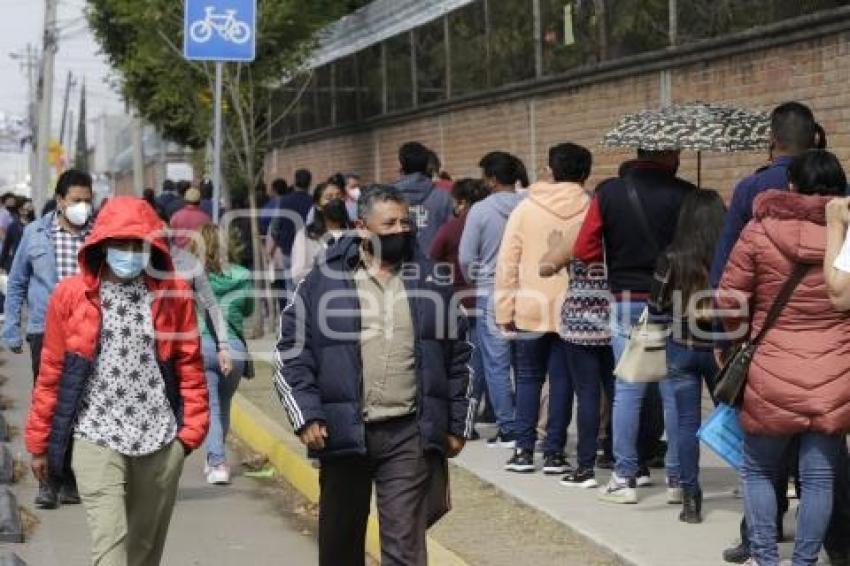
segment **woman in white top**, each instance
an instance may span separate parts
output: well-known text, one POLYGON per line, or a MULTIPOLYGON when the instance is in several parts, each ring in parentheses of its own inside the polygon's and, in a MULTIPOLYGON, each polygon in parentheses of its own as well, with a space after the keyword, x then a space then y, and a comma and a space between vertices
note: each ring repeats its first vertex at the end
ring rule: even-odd
POLYGON ((297 233, 293 245, 291 257, 291 276, 294 281, 300 281, 312 268, 319 253, 325 250, 329 244, 350 227, 350 220, 347 212, 342 190, 334 184, 320 184, 316 189, 314 195, 314 211, 313 220, 303 229, 297 233))

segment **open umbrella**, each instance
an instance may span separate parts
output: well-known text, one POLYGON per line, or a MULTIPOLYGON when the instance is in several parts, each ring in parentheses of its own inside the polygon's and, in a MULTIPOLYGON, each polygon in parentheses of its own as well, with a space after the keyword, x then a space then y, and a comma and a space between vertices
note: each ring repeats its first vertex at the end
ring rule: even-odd
POLYGON ((701 177, 701 151, 724 152, 751 151, 767 149, 769 145, 769 114, 741 108, 705 103, 666 106, 659 110, 647 110, 625 115, 616 127, 605 135, 603 144, 608 147, 630 147, 648 150, 675 150, 696 151, 698 159, 698 177, 701 177))

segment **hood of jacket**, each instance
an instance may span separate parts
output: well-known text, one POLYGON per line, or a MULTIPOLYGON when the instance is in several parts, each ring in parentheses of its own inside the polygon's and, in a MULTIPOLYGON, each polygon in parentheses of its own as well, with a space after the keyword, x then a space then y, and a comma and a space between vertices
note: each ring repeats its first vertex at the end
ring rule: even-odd
POLYGON ((208 279, 215 295, 220 297, 241 289, 245 287, 246 283, 250 281, 250 271, 239 265, 228 265, 222 272, 209 274, 208 279))
POLYGON ((568 220, 586 213, 590 198, 580 185, 571 182, 557 183, 539 182, 534 184, 529 188, 528 199, 562 220, 568 220))
POLYGON ((91 232, 78 254, 82 274, 87 287, 91 289, 98 287, 100 274, 106 255, 106 242, 111 239, 139 239, 151 244, 151 266, 159 272, 173 272, 173 265, 166 237, 165 225, 151 206, 142 199, 126 196, 111 198, 98 214, 91 232))
POLYGON ((805 195, 777 190, 770 190, 759 195, 754 202, 754 218, 762 224, 769 239, 783 254, 796 262, 814 264, 822 262, 825 254, 826 246, 826 205, 833 197, 813 195, 805 195))
POLYGON ((483 200, 481 206, 485 207, 488 211, 501 217, 506 221, 516 207, 526 196, 515 192, 498 192, 490 195, 483 200))
POLYGON ((403 193, 410 204, 413 205, 421 204, 435 188, 432 179, 426 175, 421 173, 415 173, 403 176, 393 185, 403 193))

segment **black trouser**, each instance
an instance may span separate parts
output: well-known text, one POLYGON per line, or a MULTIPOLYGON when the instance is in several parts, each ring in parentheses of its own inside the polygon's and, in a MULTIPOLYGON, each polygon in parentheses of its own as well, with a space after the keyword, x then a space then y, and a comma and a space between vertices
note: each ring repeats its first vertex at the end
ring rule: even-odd
MULTIPOLYGON (((39 370, 44 334, 28 334, 26 338, 30 348, 34 385, 37 378, 39 370)), ((76 493, 76 481, 71 466, 71 455, 73 439, 68 448, 65 465, 63 472, 62 486, 70 489, 76 493)))
POLYGON ((376 486, 377 504, 380 525, 381 561, 382 566, 427 566, 426 536, 428 507, 427 503, 430 475, 429 458, 434 457, 423 453, 420 435, 415 417, 406 417, 366 425, 367 455, 323 460, 320 472, 319 544, 320 566, 361 566, 365 564, 365 538, 370 510, 372 483, 376 486))

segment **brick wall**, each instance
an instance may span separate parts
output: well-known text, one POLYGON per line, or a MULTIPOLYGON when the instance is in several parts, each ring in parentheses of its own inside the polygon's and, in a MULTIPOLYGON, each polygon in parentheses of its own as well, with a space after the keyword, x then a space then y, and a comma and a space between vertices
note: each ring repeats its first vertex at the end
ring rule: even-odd
MULTIPOLYGON (((480 175, 477 162, 484 153, 498 149, 512 152, 524 160, 532 176, 544 176, 548 146, 558 142, 573 141, 588 146, 596 157, 591 184, 616 173, 617 166, 630 152, 606 150, 599 144, 605 132, 613 127, 623 113, 660 105, 660 73, 653 72, 509 102, 494 100, 475 108, 449 111, 438 116, 415 118, 403 123, 279 148, 267 161, 268 179, 278 175, 291 179, 296 168, 307 166, 318 180, 336 171, 357 171, 368 181, 390 181, 397 176, 396 148, 405 141, 418 140, 439 152, 444 166, 455 178, 480 175)), ((765 110, 787 100, 799 100, 810 105, 827 132, 831 149, 850 167, 850 33, 840 33, 813 40, 679 67, 672 70, 672 101, 677 103, 697 101, 715 102, 765 110)), ((728 197, 736 180, 766 162, 767 155, 756 153, 702 154, 702 186, 717 188, 728 197)), ((696 155, 683 154, 681 175, 696 182, 696 155)))

